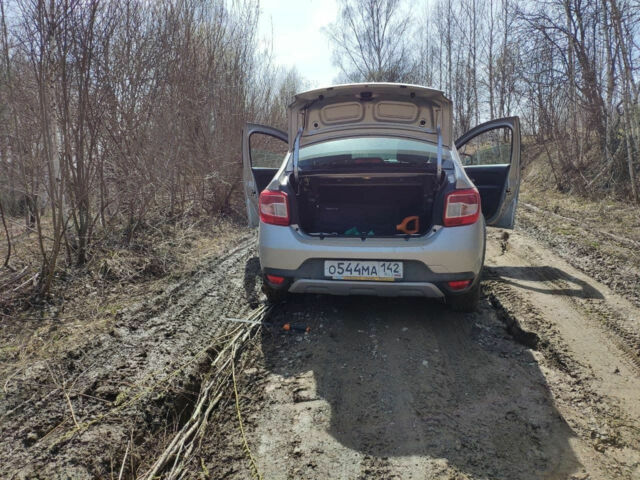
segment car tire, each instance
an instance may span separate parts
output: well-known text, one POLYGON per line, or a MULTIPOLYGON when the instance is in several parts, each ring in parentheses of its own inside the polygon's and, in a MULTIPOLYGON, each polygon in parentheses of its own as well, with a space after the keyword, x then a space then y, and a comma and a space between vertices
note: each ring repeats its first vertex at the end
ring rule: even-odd
POLYGON ((262 290, 266 297, 269 303, 274 304, 279 303, 286 299, 288 295, 288 291, 282 288, 276 289, 270 286, 264 278, 263 281, 262 290))
POLYGON ((448 302, 452 310, 458 312, 463 312, 468 313, 475 312, 478 308, 480 296, 480 281, 477 281, 467 293, 448 297, 448 302))

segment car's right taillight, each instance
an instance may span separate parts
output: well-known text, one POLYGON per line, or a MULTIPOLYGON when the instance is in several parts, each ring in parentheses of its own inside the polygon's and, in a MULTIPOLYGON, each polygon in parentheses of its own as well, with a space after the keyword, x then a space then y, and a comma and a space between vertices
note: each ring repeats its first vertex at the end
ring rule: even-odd
POLYGON ((467 225, 475 223, 478 219, 480 214, 481 208, 480 196, 477 190, 474 188, 472 189, 455 190, 446 195, 444 211, 443 222, 446 227, 467 225))
POLYGON ((268 224, 286 226, 290 224, 288 197, 285 192, 265 190, 261 192, 259 199, 259 206, 260 220, 264 223, 268 224))

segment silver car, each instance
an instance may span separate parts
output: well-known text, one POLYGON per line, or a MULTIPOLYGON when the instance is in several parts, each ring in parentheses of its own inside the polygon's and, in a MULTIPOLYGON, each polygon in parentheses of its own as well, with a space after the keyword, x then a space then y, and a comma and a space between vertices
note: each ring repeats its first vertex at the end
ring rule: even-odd
POLYGON ((439 90, 413 85, 381 83, 339 85, 296 94, 288 112, 288 132, 248 123, 243 133, 244 181, 249 224, 259 228, 259 252, 266 296, 274 302, 288 293, 312 293, 346 295, 418 296, 443 299, 456 310, 472 311, 477 307, 485 248, 486 225, 513 228, 520 181, 520 133, 518 117, 498 119, 477 126, 454 141, 452 103, 439 90))

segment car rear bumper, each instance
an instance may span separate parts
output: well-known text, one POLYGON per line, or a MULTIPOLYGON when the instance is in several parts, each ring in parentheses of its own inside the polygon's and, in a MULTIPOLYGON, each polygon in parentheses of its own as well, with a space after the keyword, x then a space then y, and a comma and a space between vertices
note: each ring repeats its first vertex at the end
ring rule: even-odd
POLYGON ((436 298, 463 293, 464 291, 450 291, 447 285, 448 281, 476 279, 482 267, 484 244, 484 223, 480 221, 473 225, 449 228, 439 228, 424 237, 401 238, 369 238, 363 241, 359 238, 327 238, 321 239, 304 234, 295 228, 261 224, 259 245, 261 266, 264 273, 283 277, 287 280, 281 285, 271 285, 277 289, 284 289, 296 293, 322 293, 340 295, 412 296, 436 298), (324 275, 324 261, 328 259, 350 260, 348 259, 402 261, 404 274, 402 279, 390 282, 334 280, 324 275))
POLYGON ((259 240, 260 263, 263 270, 272 269, 296 271, 310 260, 340 259, 381 260, 415 262, 424 265, 430 273, 448 273, 471 272, 476 275, 482 267, 484 244, 484 222, 480 220, 472 225, 445 228, 437 227, 427 235, 421 237, 375 238, 344 238, 326 237, 322 239, 304 234, 294 226, 285 227, 260 223, 259 240))
POLYGON ((440 298, 445 297, 443 293, 435 284, 419 282, 377 282, 355 281, 328 280, 312 279, 299 279, 293 281, 288 291, 294 293, 306 293, 340 295, 360 295, 389 297, 404 296, 408 296, 434 298, 440 298))

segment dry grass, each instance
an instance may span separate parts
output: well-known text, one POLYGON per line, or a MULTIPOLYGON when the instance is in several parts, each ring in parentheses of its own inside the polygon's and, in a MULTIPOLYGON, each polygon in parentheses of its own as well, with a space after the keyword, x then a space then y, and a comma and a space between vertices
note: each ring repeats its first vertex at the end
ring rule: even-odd
MULTIPOLYGON (((523 154, 523 172, 520 195, 521 202, 534 205, 545 211, 564 217, 569 220, 564 223, 566 232, 558 232, 569 234, 578 230, 587 231, 596 236, 599 232, 629 239, 633 242, 640 242, 640 207, 617 197, 609 189, 609 193, 594 187, 585 195, 580 195, 574 192, 559 192, 556 188, 555 180, 548 162, 545 148, 540 145, 528 143, 523 154)), ((591 162, 600 169, 602 160, 597 152, 593 152, 591 162)), ((551 152, 555 150, 552 144, 547 146, 551 152)), ((562 218, 556 218, 562 224, 562 218)))
POLYGON ((527 166, 521 186, 520 203, 517 214, 518 224, 535 237, 547 242, 554 250, 575 266, 634 302, 639 302, 638 289, 640 278, 640 206, 611 197, 592 198, 556 191, 549 178, 549 167, 539 158, 527 166))
MULTIPOLYGON (((135 245, 128 248, 121 246, 104 247, 95 253, 85 268, 69 267, 60 271, 50 298, 44 304, 32 305, 29 297, 30 284, 21 288, 18 295, 12 290, 18 285, 12 284, 5 288, 5 306, 0 311, 0 387, 35 361, 59 358, 66 353, 90 342, 93 337, 110 330, 121 312, 153 294, 162 292, 171 280, 195 268, 205 258, 222 254, 228 248, 230 235, 239 226, 229 219, 218 218, 179 227, 150 228, 141 234, 135 245)), ((38 267, 35 234, 16 235, 12 265, 26 272, 18 283, 31 277, 38 267)))
POLYGON ((625 237, 635 241, 640 241, 640 206, 611 198, 591 199, 568 193, 561 193, 555 190, 551 184, 541 182, 539 173, 534 170, 526 173, 523 180, 520 195, 521 202, 529 203, 548 211, 574 219, 579 222, 582 228, 592 230, 602 230, 621 237, 625 237))

